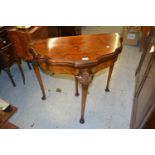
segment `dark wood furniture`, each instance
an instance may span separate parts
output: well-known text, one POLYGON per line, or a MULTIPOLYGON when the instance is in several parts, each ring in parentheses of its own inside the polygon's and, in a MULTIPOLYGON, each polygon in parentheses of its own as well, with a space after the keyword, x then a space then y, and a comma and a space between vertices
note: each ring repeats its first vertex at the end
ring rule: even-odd
POLYGON ((81 33, 81 27, 79 26, 60 26, 58 27, 59 31, 59 36, 71 36, 80 35, 81 33))
POLYGON ((104 68, 109 67, 109 73, 106 87, 105 91, 109 91, 109 84, 114 65, 117 59, 118 55, 122 49, 121 39, 118 33, 110 34, 87 35, 83 35, 67 37, 63 37, 53 38, 35 41, 31 43, 31 52, 34 58, 33 63, 34 70, 42 91, 43 95, 42 99, 45 99, 46 97, 42 80, 40 75, 38 66, 44 71, 49 74, 54 73, 63 74, 67 74, 75 76, 76 85, 76 91, 75 95, 77 96, 79 95, 78 90, 78 80, 82 86, 82 95, 81 110, 81 114, 80 123, 84 123, 84 114, 86 102, 87 93, 89 85, 92 82, 94 74, 104 68))
POLYGON ((32 57, 30 53, 29 52, 29 45, 31 41, 40 39, 56 37, 64 36, 77 35, 81 33, 81 27, 69 26, 31 26, 30 28, 26 29, 19 29, 15 27, 11 28, 10 28, 6 31, 8 31, 9 38, 11 41, 13 48, 15 52, 15 54, 18 58, 23 60, 30 61, 32 60, 32 57))
POLYGON ((132 128, 144 128, 148 121, 150 116, 153 115, 153 114, 155 110, 155 81, 154 83, 155 77, 155 34, 155 30, 152 30, 147 37, 143 48, 143 53, 137 69, 136 72, 136 81, 135 90, 134 101, 132 110, 131 127, 132 128))
POLYGON ((141 40, 140 47, 140 51, 143 51, 144 49, 146 39, 149 34, 149 33, 152 29, 154 27, 150 26, 142 26, 141 31, 142 31, 141 40))
POLYGON ((49 38, 56 37, 66 36, 70 36, 81 35, 81 31, 82 27, 80 26, 48 26, 48 30, 49 38))
POLYGON ((18 109, 14 106, 11 106, 11 111, 9 112, 5 112, 0 110, 0 129, 16 129, 19 128, 15 125, 9 122, 8 120, 17 110, 18 109))
POLYGON ((16 85, 13 78, 11 73, 10 71, 10 67, 15 63, 17 63, 19 69, 21 73, 23 80, 24 84, 25 82, 25 80, 23 70, 22 70, 20 62, 17 62, 17 61, 13 53, 12 45, 11 44, 9 39, 7 35, 6 27, 1 27, 0 30, 0 71, 3 70, 7 73, 13 85, 13 86, 17 86, 16 85))
MULTIPOLYGON (((31 68, 31 63, 32 57, 30 53, 29 52, 29 44, 31 41, 31 40, 44 38, 48 38, 48 27, 38 26, 34 26, 36 27, 31 27, 27 29, 19 29, 15 27, 8 28, 7 31, 8 35, 12 45, 13 49, 13 54, 16 59, 19 65, 22 61, 22 60, 26 61, 29 68, 30 70, 31 68)), ((22 76, 23 74, 24 84, 25 82, 25 77, 23 73, 22 76)))
POLYGON ((146 122, 145 127, 144 125, 144 129, 155 129, 155 108, 154 110, 146 122))
MULTIPOLYGON (((26 29, 21 29, 14 27, 9 28, 7 29, 8 35, 12 45, 13 49, 13 54, 16 59, 16 60, 20 65, 22 60, 27 62, 29 69, 31 69, 31 65, 30 64, 32 59, 33 59, 31 54, 29 52, 29 45, 31 41, 35 40, 42 39, 50 37, 57 37, 69 35, 76 35, 81 33, 81 27, 69 26, 31 26, 30 28, 26 29)), ((24 83, 25 83, 25 77, 23 72, 22 71, 22 75, 24 83)), ((10 73, 8 70, 7 71, 9 74, 10 73)), ((20 68, 22 67, 20 66, 19 66, 20 68)), ((10 77, 12 77, 10 74, 10 77)))
POLYGON ((10 40, 12 44, 14 51, 14 53, 17 59, 20 60, 30 61, 32 60, 32 56, 29 52, 29 44, 32 40, 39 39, 48 38, 48 27, 40 26, 34 26, 33 28, 33 26, 28 29, 19 29, 15 27, 11 28, 7 30, 9 37, 10 40))

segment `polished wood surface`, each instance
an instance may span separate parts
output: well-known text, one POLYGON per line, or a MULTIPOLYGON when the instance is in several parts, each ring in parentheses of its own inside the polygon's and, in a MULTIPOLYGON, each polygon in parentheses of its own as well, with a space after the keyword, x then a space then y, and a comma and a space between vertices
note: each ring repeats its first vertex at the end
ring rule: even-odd
POLYGON ((40 39, 56 37, 65 36, 69 36, 73 35, 80 34, 80 27, 72 26, 32 26, 28 29, 19 29, 15 27, 10 28, 9 27, 7 31, 10 39, 12 43, 14 51, 15 51, 15 55, 19 58, 26 61, 31 61, 32 59, 32 57, 30 53, 29 52, 29 45, 32 40, 36 40, 40 39))
POLYGON ((84 123, 84 113, 86 105, 86 100, 89 84, 92 82, 94 74, 98 71, 107 67, 109 67, 109 73, 106 87, 106 91, 109 91, 109 85, 111 76, 115 61, 117 60, 118 55, 122 49, 122 44, 121 42, 122 40, 117 32, 112 34, 107 34, 87 35, 83 35, 67 37, 52 38, 48 39, 44 39, 36 41, 31 42, 30 49, 31 54, 32 52, 33 58, 33 62, 34 70, 42 91, 44 100, 46 97, 42 79, 41 78, 38 67, 39 67, 45 72, 49 74, 55 73, 64 74, 69 74, 75 76, 76 82, 75 84, 76 90, 75 96, 79 96, 78 89, 78 82, 80 82, 82 86, 82 95, 81 110, 81 114, 80 123, 84 123))
POLYGON ((0 128, 3 129, 19 129, 17 126, 12 123, 8 122, 7 122, 0 128))
POLYGON ((32 56, 29 52, 29 43, 33 40, 41 39, 46 38, 48 38, 48 27, 44 26, 33 26, 30 28, 25 30, 16 28, 16 27, 11 28, 7 30, 8 34, 14 50, 14 55, 15 55, 17 59, 28 61, 30 61, 32 60, 32 56))
POLYGON ((32 55, 29 52, 29 42, 30 44, 31 40, 35 40, 39 39, 48 38, 48 27, 46 26, 33 26, 27 29, 20 29, 15 27, 7 28, 7 30, 8 36, 11 42, 12 49, 13 54, 12 55, 14 56, 17 63, 18 67, 21 72, 24 84, 25 84, 25 78, 24 73, 23 73, 21 64, 22 60, 26 61, 29 69, 31 69, 31 68, 30 64, 32 59, 32 55))
POLYGON ((145 127, 144 125, 144 129, 155 129, 155 108, 151 115, 149 119, 148 117, 148 122, 147 120, 145 127))
POLYGON ((15 106, 11 106, 11 111, 9 112, 5 112, 0 110, 0 129, 11 129, 9 128, 13 129, 11 128, 16 128, 18 127, 12 124, 13 123, 8 122, 9 118, 17 111, 17 108, 15 106))
POLYGON ((40 40, 31 44, 32 45, 31 47, 35 49, 36 53, 42 57, 40 58, 46 60, 50 59, 50 63, 55 64, 60 64, 74 67, 78 68, 88 66, 93 66, 98 64, 102 61, 106 60, 109 57, 116 55, 120 52, 120 47, 121 47, 119 35, 117 33, 115 34, 106 34, 90 35, 86 35, 67 37, 63 37, 55 38, 40 40))
POLYGON ((0 71, 3 70, 6 72, 13 85, 13 86, 17 86, 16 85, 10 70, 10 67, 15 63, 17 64, 20 72, 22 76, 23 82, 24 83, 25 83, 25 79, 23 71, 21 66, 21 62, 16 59, 13 52, 12 45, 8 37, 6 27, 2 27, 1 29, 0 27, 0 71))

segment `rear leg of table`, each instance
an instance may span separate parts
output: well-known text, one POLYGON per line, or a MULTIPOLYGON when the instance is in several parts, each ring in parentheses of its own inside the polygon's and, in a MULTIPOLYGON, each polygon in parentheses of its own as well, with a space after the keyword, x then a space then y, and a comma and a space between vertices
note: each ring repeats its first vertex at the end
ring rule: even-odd
POLYGON ((16 86, 16 85, 12 76, 9 68, 6 68, 5 71, 7 74, 12 83, 15 88, 16 86))
POLYGON ((107 92, 111 91, 109 89, 109 85, 112 73, 114 65, 114 64, 110 66, 108 76, 106 87, 105 91, 107 92))
POLYGON ((19 69, 23 80, 23 84, 25 84, 25 77, 21 64, 21 62, 17 62, 17 65, 19 69))
POLYGON ((78 85, 78 79, 75 75, 75 96, 79 96, 78 85))

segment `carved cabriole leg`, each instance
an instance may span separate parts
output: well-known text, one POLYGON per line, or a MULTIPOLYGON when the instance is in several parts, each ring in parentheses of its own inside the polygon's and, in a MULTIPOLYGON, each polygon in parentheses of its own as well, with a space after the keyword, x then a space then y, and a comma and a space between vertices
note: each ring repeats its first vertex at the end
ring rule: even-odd
POLYGON ((46 96, 43 84, 42 80, 39 69, 37 62, 34 60, 33 59, 32 63, 34 71, 35 74, 41 89, 43 96, 42 95, 42 100, 45 100, 46 98, 46 96))
POLYGON ((79 96, 78 85, 78 78, 79 77, 75 76, 75 96, 79 96))
POLYGON ((90 73, 90 71, 82 71, 80 75, 78 76, 77 77, 79 81, 82 85, 82 95, 81 110, 81 114, 80 123, 84 124, 82 123, 86 122, 84 120, 84 115, 86 103, 86 99, 89 85, 91 82, 93 78, 93 74, 90 73))
POLYGON ((3 70, 7 73, 7 74, 11 81, 14 87, 16 87, 16 85, 12 76, 9 68, 7 68, 3 70))
POLYGON ((23 84, 25 85, 25 77, 21 64, 21 62, 17 61, 17 65, 19 69, 23 80, 23 84))
POLYGON ((109 89, 109 85, 112 73, 114 65, 115 64, 112 64, 109 69, 108 80, 107 78, 107 83, 105 91, 107 92, 111 91, 109 89))

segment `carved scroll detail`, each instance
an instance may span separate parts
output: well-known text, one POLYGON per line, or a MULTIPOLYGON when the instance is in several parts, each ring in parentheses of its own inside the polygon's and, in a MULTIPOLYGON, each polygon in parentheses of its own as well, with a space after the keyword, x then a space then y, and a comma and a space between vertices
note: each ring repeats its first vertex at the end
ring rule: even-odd
POLYGON ((79 81, 82 85, 84 87, 88 87, 88 86, 91 82, 93 78, 93 74, 92 74, 88 71, 84 71, 78 76, 77 77, 79 81))

